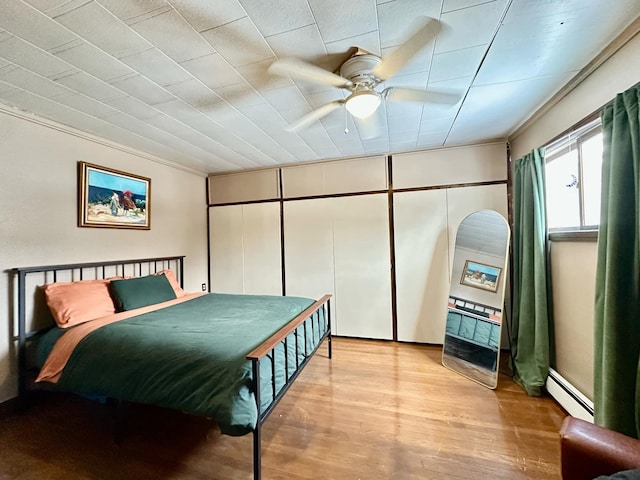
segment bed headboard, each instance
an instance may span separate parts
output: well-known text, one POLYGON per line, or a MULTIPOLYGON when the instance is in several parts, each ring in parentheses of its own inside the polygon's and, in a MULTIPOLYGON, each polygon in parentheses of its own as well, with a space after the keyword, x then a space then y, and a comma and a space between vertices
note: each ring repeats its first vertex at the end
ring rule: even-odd
POLYGON ((10 289, 12 316, 12 338, 18 345, 19 396, 23 396, 26 386, 26 348, 28 340, 54 324, 46 304, 43 292, 38 286, 50 283, 100 279, 116 276, 143 276, 167 269, 173 269, 182 288, 184 286, 183 263, 185 256, 172 256, 127 260, 121 260, 14 268, 10 270, 12 280, 10 289))

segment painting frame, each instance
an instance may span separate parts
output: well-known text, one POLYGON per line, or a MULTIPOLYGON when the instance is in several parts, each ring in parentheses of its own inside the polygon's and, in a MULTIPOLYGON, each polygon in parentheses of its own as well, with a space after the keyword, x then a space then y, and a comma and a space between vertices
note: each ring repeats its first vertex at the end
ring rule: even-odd
POLYGON ((500 282, 503 268, 487 264, 473 260, 467 259, 465 263, 461 278, 460 284, 471 287, 476 288, 493 293, 497 293, 500 282))
POLYGON ((78 227, 130 229, 141 230, 151 230, 151 179, 146 177, 82 161, 78 161, 78 227))

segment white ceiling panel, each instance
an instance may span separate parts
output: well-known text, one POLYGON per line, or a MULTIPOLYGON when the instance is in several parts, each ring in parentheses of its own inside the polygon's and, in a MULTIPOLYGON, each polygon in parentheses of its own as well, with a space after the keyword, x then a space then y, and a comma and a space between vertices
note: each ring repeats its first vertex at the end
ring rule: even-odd
POLYGON ((72 41, 76 38, 73 34, 36 9, 25 3, 19 0, 0 0, 0 27, 17 36, 45 50, 51 49, 72 41))
POLYGON ((124 22, 130 24, 138 22, 144 19, 159 15, 173 8, 164 0, 140 0, 125 2, 118 0, 97 0, 100 4, 124 22))
POLYGON ((19 89, 15 89, 11 91, 2 93, 2 98, 8 105, 17 107, 21 109, 33 112, 47 119, 55 119, 57 122, 82 130, 95 127, 104 123, 99 119, 60 104, 56 102, 24 90, 19 89))
POLYGON ((460 50, 438 54, 433 56, 431 67, 429 74, 429 82, 442 82, 446 80, 455 80, 461 77, 474 76, 486 51, 486 46, 477 46, 460 50))
MULTIPOLYGON (((447 13, 453 11, 467 8, 486 3, 490 3, 486 0, 443 0, 442 5, 442 14, 447 13)), ((494 1, 490 0, 488 1, 494 1)))
POLYGON ((380 40, 379 34, 376 30, 351 37, 326 43, 326 49, 328 54, 345 54, 349 51, 351 47, 358 47, 376 55, 381 55, 380 40))
POLYGON ((150 105, 167 101, 173 98, 171 94, 146 78, 140 75, 137 75, 133 77, 128 77, 124 79, 111 82, 114 87, 150 105))
POLYGON ((273 53, 268 44, 251 20, 247 16, 230 23, 204 31, 202 35, 225 60, 234 66, 239 66, 257 62, 273 57, 273 53))
POLYGON ((75 41, 58 48, 50 50, 51 53, 72 65, 106 82, 132 74, 132 70, 117 59, 111 56, 94 46, 79 39, 75 41))
MULTIPOLYGON (((184 18, 174 9, 133 24, 132 28, 143 37, 175 61, 180 62, 214 53, 213 47, 203 39, 184 18)), ((120 3, 120 0, 112 0, 120 3)))
POLYGON ((438 36, 435 49, 435 54, 473 47, 490 43, 498 28, 498 24, 503 15, 508 0, 497 0, 492 2, 484 3, 471 7, 452 11, 441 16, 443 27, 438 36))
POLYGON ((600 51, 602 46, 592 40, 602 36, 604 32, 611 29, 611 24, 619 24, 626 18, 633 18, 633 14, 637 15, 640 8, 637 3, 634 10, 630 8, 611 9, 606 2, 589 2, 585 3, 574 0, 570 2, 554 3, 546 8, 536 7, 526 2, 515 2, 505 20, 476 80, 476 85, 482 85, 507 81, 514 81, 578 70, 590 59, 600 51), (541 27, 536 29, 526 28, 531 21, 537 21, 541 27), (580 13, 586 9, 592 13, 588 16, 580 13), (510 64, 510 69, 504 69, 504 63, 510 64), (566 51, 576 52, 572 55, 567 55, 566 51))
POLYGON ((69 3, 69 0, 25 0, 25 4, 26 3, 43 12, 45 12, 54 8, 60 7, 62 5, 69 3))
POLYGON ((47 77, 59 74, 74 69, 70 65, 47 52, 19 38, 12 35, 8 35, 0 40, 0 57, 33 72, 47 77))
POLYGON ((315 24, 314 18, 309 7, 307 0, 275 0, 267 2, 260 0, 241 0, 242 5, 263 36, 267 37, 271 35, 282 33, 310 25, 315 24), (286 11, 286 15, 281 14, 286 11))
POLYGON ((448 132, 453 124, 456 116, 432 118, 434 117, 427 117, 423 114, 419 128, 419 134, 420 136, 444 131, 448 132))
POLYGON ((212 4, 211 0, 169 0, 176 10, 192 25, 195 30, 199 32, 227 24, 246 16, 246 13, 238 0, 215 0, 215 9, 212 4))
POLYGON ((118 112, 116 109, 106 104, 79 93, 72 92, 53 97, 53 100, 61 104, 92 116, 100 118, 114 114, 118 112))
POLYGON ((379 35, 382 48, 396 47, 401 44, 424 22, 424 18, 418 17, 425 17, 437 18, 439 15, 440 5, 436 2, 425 2, 422 0, 393 0, 386 3, 381 3, 377 7, 379 22, 379 35))
POLYGON ((550 96, 554 86, 570 80, 571 75, 565 75, 561 77, 544 77, 500 84, 472 87, 451 131, 450 138, 458 139, 464 136, 471 136, 475 139, 488 136, 493 131, 496 138, 505 137, 513 127, 511 118, 515 119, 516 126, 522 123, 527 117, 528 113, 535 105, 540 104, 550 96), (524 88, 529 93, 526 101, 515 102, 516 98, 524 88), (484 112, 485 122, 480 125, 473 121, 480 112, 484 112))
MULTIPOLYGON (((383 154, 504 139, 516 129, 639 16, 638 0, 571 0, 553 1, 505 0, 273 0, 0 0, 0 102, 135 148, 177 164, 209 173, 334 158, 383 154), (412 34, 422 15, 440 23, 439 34, 426 47, 402 64, 387 81, 367 84, 379 93, 390 85, 455 95, 456 104, 427 103, 383 102, 373 117, 357 124, 343 106, 298 132, 288 132, 284 128, 312 110, 352 94, 353 87, 341 89, 319 79, 271 75, 267 70, 276 59, 293 56, 329 72, 340 73, 340 67, 352 55, 366 51, 382 56, 383 63, 412 34)), ((357 81, 366 86, 366 75, 357 81)))
POLYGON ((230 66, 228 62, 217 53, 212 54, 182 62, 180 65, 192 75, 198 79, 205 85, 212 89, 236 84, 242 82, 242 78, 234 68, 230 66))
POLYGON ((268 69, 275 59, 276 57, 261 61, 238 67, 237 70, 247 81, 253 87, 259 91, 264 91, 288 86, 293 84, 292 80, 288 77, 283 77, 271 75, 268 73, 268 69))
POLYGON ((11 92, 11 91, 16 89, 16 87, 10 84, 0 81, 0 95, 1 97, 3 93, 6 93, 11 92))
POLYGON ((53 97, 70 91, 62 86, 49 79, 33 73, 21 67, 13 65, 8 65, 0 69, 0 81, 7 83, 45 98, 53 97))
POLYGON ((196 107, 222 101, 221 97, 214 92, 197 79, 192 78, 182 82, 165 86, 166 89, 174 95, 184 101, 196 107))
POLYGON ((60 84, 64 85, 73 90, 94 98, 99 100, 103 100, 119 97, 122 93, 111 85, 100 80, 82 71, 78 72, 74 72, 70 74, 57 77, 55 81, 60 84))
POLYGON ((128 95, 123 94, 123 95, 115 98, 104 100, 104 103, 113 107, 123 113, 131 116, 140 120, 144 120, 158 115, 159 111, 156 109, 139 100, 128 95))
POLYGON ((236 108, 238 108, 266 103, 263 97, 249 83, 243 83, 216 88, 216 94, 218 95, 225 101, 236 108))
POLYGON ((154 46, 148 42, 102 6, 94 2, 91 2, 54 17, 56 21, 76 34, 111 55, 117 58, 150 49, 154 46))
POLYGON ((318 27, 325 42, 331 42, 367 33, 378 29, 378 21, 375 2, 374 0, 352 0, 347 2, 340 0, 310 0, 309 2, 318 27), (349 22, 344 20, 349 18, 349 22))
POLYGON ((154 48, 133 55, 122 57, 120 60, 134 70, 140 73, 155 83, 162 86, 183 82, 191 78, 190 74, 163 53, 154 48))
POLYGON ((446 131, 438 132, 419 135, 416 144, 416 148, 436 148, 444 146, 445 142, 447 139, 449 132, 448 130, 446 131))
POLYGON ((326 55, 327 52, 319 31, 316 25, 314 24, 266 37, 268 43, 276 56, 281 58, 288 57, 299 57, 303 56, 310 59, 321 58, 326 55))

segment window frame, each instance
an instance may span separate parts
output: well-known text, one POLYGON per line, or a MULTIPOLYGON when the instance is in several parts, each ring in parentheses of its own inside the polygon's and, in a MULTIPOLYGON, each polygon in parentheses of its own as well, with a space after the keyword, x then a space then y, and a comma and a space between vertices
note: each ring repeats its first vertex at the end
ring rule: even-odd
MULTIPOLYGON (((545 165, 574 150, 577 151, 578 168, 579 210, 580 225, 571 227, 560 227, 548 228, 548 235, 550 240, 557 241, 597 241, 597 234, 599 229, 599 225, 585 225, 585 207, 584 209, 585 195, 584 187, 582 189, 584 174, 584 165, 582 151, 582 144, 586 141, 603 132, 600 116, 589 119, 585 124, 573 130, 550 142, 544 146, 545 153, 552 149, 553 153, 549 156, 545 155, 545 165)), ((548 191, 548 185, 544 186, 548 191)), ((545 201, 545 209, 548 207, 545 201)))

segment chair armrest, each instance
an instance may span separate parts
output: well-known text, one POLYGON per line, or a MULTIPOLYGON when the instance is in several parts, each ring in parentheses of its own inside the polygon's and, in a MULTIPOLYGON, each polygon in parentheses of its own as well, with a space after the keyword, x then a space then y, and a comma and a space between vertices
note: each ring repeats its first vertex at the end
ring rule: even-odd
POLYGON ((570 416, 565 418, 560 432, 561 442, 561 467, 563 480, 590 480, 600 475, 610 475, 620 471, 632 469, 640 467, 640 440, 625 435, 570 416))

